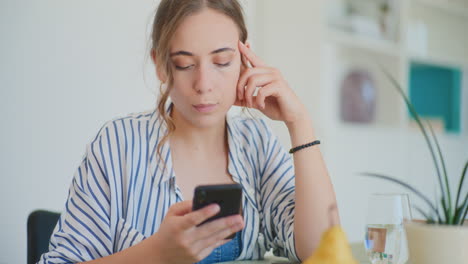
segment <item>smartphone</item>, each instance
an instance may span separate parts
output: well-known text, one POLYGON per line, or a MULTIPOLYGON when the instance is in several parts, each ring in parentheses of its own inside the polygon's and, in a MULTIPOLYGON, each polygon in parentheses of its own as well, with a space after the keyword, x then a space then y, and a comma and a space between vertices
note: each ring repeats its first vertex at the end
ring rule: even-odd
MULTIPOLYGON (((194 191, 193 207, 192 209, 193 211, 197 210, 214 203, 218 204, 220 207, 220 212, 216 215, 204 221, 204 222, 199 225, 224 217, 237 214, 241 214, 242 192, 242 188, 240 184, 224 184, 220 185, 205 185, 197 186, 194 191)), ((235 234, 233 234, 226 239, 230 239, 234 238, 235 234)))

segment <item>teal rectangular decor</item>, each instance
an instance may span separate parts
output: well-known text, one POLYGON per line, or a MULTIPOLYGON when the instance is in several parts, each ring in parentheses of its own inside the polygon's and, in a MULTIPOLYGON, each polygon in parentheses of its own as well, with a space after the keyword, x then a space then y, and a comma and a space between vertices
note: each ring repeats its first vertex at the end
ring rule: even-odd
POLYGON ((446 131, 460 133, 461 92, 462 74, 460 69, 445 67, 434 65, 418 63, 411 63, 409 81, 409 94, 411 103, 415 106, 416 110, 422 117, 435 118, 441 118, 444 122, 446 131))

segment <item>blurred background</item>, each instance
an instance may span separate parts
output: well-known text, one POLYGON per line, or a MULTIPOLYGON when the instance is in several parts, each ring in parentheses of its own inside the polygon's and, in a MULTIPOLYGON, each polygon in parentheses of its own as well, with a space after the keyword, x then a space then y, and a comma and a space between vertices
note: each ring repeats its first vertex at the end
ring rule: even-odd
MULTIPOLYGON (((468 0, 312 0, 243 0, 253 50, 267 63, 279 69, 308 108, 322 143, 321 147, 337 194, 342 224, 351 241, 363 241, 368 196, 376 192, 407 192, 391 183, 359 176, 360 172, 376 172, 394 176, 415 186, 434 199, 437 190, 435 169, 424 138, 415 125, 400 95, 383 72, 388 72, 399 83, 419 112, 433 126, 443 152, 451 185, 456 185, 468 156, 468 0)), ((0 263, 26 263, 26 222, 29 213, 38 208, 62 212, 72 177, 83 156, 86 144, 90 142, 105 121, 134 112, 144 111, 155 107, 158 85, 151 62, 148 57, 149 34, 158 1, 84 0, 80 1, 60 0, 0 0, 0 107, 3 120, 0 139, 0 167, 1 171, 0 198, 0 263)), ((283 124, 270 121, 286 149, 290 147, 288 132, 283 124)), ((425 207, 416 197, 410 196, 411 203, 425 207)), ((422 217, 414 211, 415 218, 422 217)))

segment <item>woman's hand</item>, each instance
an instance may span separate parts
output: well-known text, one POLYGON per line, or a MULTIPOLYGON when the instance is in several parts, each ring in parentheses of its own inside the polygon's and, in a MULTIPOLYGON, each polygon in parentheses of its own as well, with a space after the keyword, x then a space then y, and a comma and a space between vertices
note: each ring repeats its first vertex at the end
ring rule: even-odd
POLYGON ((237 98, 235 105, 248 107, 257 109, 271 119, 276 120, 284 121, 287 125, 303 119, 308 118, 307 110, 285 80, 279 70, 275 68, 269 67, 250 49, 244 45, 240 40, 239 42, 239 49, 241 53, 241 58, 248 61, 253 66, 241 72, 237 88, 237 98), (258 91, 256 97, 254 94, 258 87, 258 91))
POLYGON ((152 257, 157 263, 176 263, 178 264, 198 262, 208 256, 215 248, 229 242, 224 238, 243 229, 244 223, 240 215, 231 216, 215 220, 198 226, 207 219, 217 214, 220 209, 218 205, 214 204, 193 212, 191 211, 192 205, 192 201, 183 201, 170 207, 157 233, 146 240, 152 240, 152 252, 154 253, 152 257))

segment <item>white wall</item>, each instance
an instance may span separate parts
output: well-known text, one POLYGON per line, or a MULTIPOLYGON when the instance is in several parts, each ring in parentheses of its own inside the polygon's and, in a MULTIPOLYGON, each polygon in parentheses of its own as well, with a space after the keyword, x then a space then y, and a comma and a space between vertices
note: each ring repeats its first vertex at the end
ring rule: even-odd
MULTIPOLYGON (((39 208, 62 211, 71 178, 84 153, 85 147, 105 121, 118 116, 151 108, 155 99, 153 92, 154 78, 147 76, 145 84, 143 76, 145 62, 144 58, 146 47, 145 35, 147 26, 151 25, 151 15, 155 7, 155 1, 71 1, 49 0, 45 1, 1 0, 0 5, 0 52, 1 56, 0 85, 1 110, 3 121, 0 139, 1 152, 0 163, 1 173, 0 208, 1 216, 0 263, 26 263, 26 222, 28 214, 33 210, 39 208)), ((145 70, 149 76, 152 69, 149 60, 145 70)))
MULTIPOLYGON (((60 211, 65 201, 71 178, 81 159, 87 144, 105 121, 114 117, 153 108, 156 84, 150 62, 145 62, 146 36, 157 1, 83 1, 48 0, 38 1, 16 0, 0 0, 0 107, 4 122, 0 138, 0 167, 1 171, 0 204, 1 219, 0 244, 0 263, 26 263, 26 217, 33 209, 42 208, 60 211)), ((337 192, 343 224, 352 240, 362 240, 364 217, 367 195, 374 190, 380 190, 383 183, 356 177, 356 171, 373 170, 408 177, 413 184, 424 184, 424 189, 431 189, 429 182, 433 175, 424 143, 418 134, 404 130, 371 130, 341 127, 330 121, 336 119, 332 106, 337 92, 318 90, 321 80, 319 58, 321 54, 319 46, 316 1, 294 1, 294 6, 287 1, 247 1, 248 23, 255 50, 265 61, 281 69, 290 84, 303 99, 312 115, 319 135, 323 141, 322 147, 337 192)), ((468 140, 466 136, 445 136, 440 139, 448 158, 449 172, 458 175, 464 162, 468 157, 468 140)), ((289 148, 289 138, 283 124, 272 122, 285 146, 289 148)), ((388 186, 385 190, 400 190, 388 186)))

